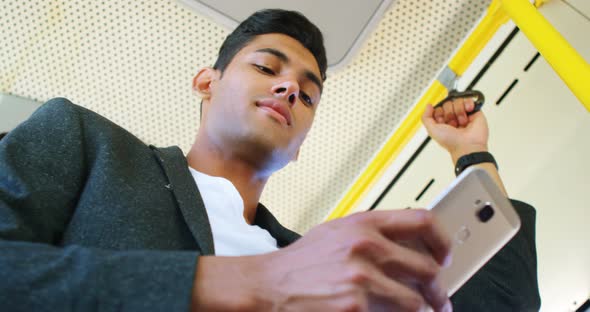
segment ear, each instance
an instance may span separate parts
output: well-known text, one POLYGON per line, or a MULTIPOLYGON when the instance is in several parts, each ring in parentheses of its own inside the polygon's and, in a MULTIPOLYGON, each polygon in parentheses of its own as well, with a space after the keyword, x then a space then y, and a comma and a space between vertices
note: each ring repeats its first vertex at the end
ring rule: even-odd
POLYGON ((211 84, 218 79, 219 75, 218 76, 219 71, 209 67, 201 69, 193 79, 192 87, 193 91, 197 93, 203 100, 208 100, 211 96, 211 84))

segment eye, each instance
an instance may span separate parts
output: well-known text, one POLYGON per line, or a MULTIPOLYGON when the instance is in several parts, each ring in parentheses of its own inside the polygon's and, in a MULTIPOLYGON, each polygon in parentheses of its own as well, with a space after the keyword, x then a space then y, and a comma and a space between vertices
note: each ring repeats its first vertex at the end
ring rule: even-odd
POLYGON ((266 74, 273 75, 275 75, 275 72, 271 69, 267 67, 260 65, 254 64, 255 67, 262 72, 266 74))
POLYGON ((302 99, 306 104, 307 106, 311 106, 313 105, 313 101, 312 101, 311 97, 310 97, 305 93, 301 91, 300 94, 300 95, 302 99))

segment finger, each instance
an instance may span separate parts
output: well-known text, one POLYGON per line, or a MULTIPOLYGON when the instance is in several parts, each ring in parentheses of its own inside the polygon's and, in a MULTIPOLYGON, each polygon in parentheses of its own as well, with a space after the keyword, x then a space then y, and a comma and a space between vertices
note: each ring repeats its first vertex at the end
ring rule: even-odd
POLYGON ((444 121, 445 123, 454 127, 457 127, 457 122, 453 107, 453 103, 452 101, 448 101, 443 104, 444 116, 444 121))
POLYGON ((449 298, 447 289, 442 288, 438 281, 434 281, 428 284, 423 284, 419 287, 422 295, 432 308, 435 311, 448 311, 452 307, 449 298))
POLYGON ((458 126, 463 127, 467 125, 468 121, 467 115, 465 111, 465 101, 463 98, 459 98, 453 101, 453 108, 456 118, 457 118, 458 126))
POLYGON ((369 305, 372 309, 375 305, 375 298, 380 306, 379 310, 385 310, 389 311, 393 310, 410 311, 417 311, 423 307, 427 302, 420 292, 411 288, 399 281, 389 278, 374 266, 368 265, 365 270, 368 278, 365 284, 370 296, 372 302, 369 305))
POLYGON ((434 109, 434 118, 438 124, 443 123, 444 123, 444 110, 442 107, 438 107, 434 109))
POLYGON ((410 244, 407 242, 398 244, 390 242, 389 248, 382 258, 382 266, 385 272, 390 276, 395 277, 399 277, 421 283, 431 283, 440 272, 441 267, 431 255, 423 248, 414 247, 420 244, 410 244))
POLYGON ((434 112, 435 110, 430 103, 425 107, 425 111, 422 115, 422 121, 428 132, 431 132, 432 128, 436 125, 436 121, 434 118, 434 112))
POLYGON ((393 241, 382 235, 374 235, 370 239, 366 238, 359 240, 356 244, 354 252, 360 255, 366 260, 377 264, 386 275, 392 278, 401 278, 405 280, 426 284, 430 284, 440 272, 441 267, 428 251, 423 246, 422 242, 397 241, 393 241))
POLYGON ((432 307, 434 311, 449 311, 447 306, 451 305, 446 290, 442 289, 437 281, 432 282, 426 286, 422 285, 418 286, 413 283, 407 283, 402 280, 388 278, 379 272, 372 271, 371 274, 372 278, 368 286, 369 294, 377 298, 379 305, 379 309, 375 309, 374 298, 369 304, 371 311, 375 310, 392 311, 390 310, 413 311, 422 310, 426 304, 432 307), (389 308, 383 307, 388 305, 389 308))
POLYGON ((427 104, 422 115, 422 119, 423 123, 432 122, 434 117, 433 115, 434 109, 432 105, 431 104, 427 104))
POLYGON ((475 108, 475 106, 474 99, 470 97, 466 99, 465 98, 464 105, 465 111, 469 113, 470 112, 472 112, 475 108))
POLYGON ((426 247, 432 254, 435 260, 440 264, 444 264, 449 255, 451 244, 450 239, 440 224, 435 219, 433 215, 428 211, 423 209, 404 209, 406 210, 384 211, 375 211, 367 212, 364 217, 384 235, 391 240, 397 241, 402 240, 422 240, 426 247))
POLYGON ((444 111, 442 107, 434 107, 430 104, 429 103, 426 107, 422 117, 423 122, 425 122, 428 120, 432 120, 433 124, 438 123, 444 123, 444 111))

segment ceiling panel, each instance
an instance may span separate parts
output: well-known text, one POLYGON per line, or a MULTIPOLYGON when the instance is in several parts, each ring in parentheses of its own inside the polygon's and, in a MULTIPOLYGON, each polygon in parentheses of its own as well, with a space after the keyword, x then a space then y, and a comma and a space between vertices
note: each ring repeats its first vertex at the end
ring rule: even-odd
MULTIPOLYGON (((224 28, 171 0, 161 1, 30 1, 4 0, 0 4, 0 91, 40 101, 60 96, 100 113, 127 129, 146 142, 160 146, 177 145, 187 152, 195 136, 199 123, 199 100, 191 91, 191 80, 200 67, 213 64, 218 49, 228 32, 224 28)), ((262 199, 284 224, 302 233, 322 220, 396 126, 483 13, 490 1, 446 0, 436 1, 400 0, 390 9, 349 66, 331 75, 327 80, 315 123, 298 161, 272 177, 262 199)))
POLYGON ((259 10, 269 8, 279 8, 300 11, 311 21, 316 24, 323 33, 326 49, 328 65, 330 70, 344 66, 354 54, 359 46, 364 41, 366 34, 370 33, 375 25, 381 18, 383 12, 387 9, 393 0, 367 0, 359 1, 325 0, 321 1, 313 0, 283 1, 277 0, 178 0, 189 7, 223 25, 227 25, 229 29, 235 28, 239 22, 244 20, 253 13, 259 10), (334 14, 335 8, 338 8, 338 14, 334 14))

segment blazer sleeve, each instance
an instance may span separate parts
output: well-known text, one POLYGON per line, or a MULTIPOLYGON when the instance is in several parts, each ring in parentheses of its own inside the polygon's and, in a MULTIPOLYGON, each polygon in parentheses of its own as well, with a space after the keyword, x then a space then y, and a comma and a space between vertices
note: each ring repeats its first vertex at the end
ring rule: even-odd
POLYGON ((0 306, 9 311, 84 311, 105 310, 188 311, 198 256, 196 252, 147 250, 117 251, 77 246, 59 246, 60 238, 65 230, 85 185, 88 157, 84 146, 93 137, 84 126, 81 110, 65 99, 53 99, 42 106, 26 121, 13 130, 0 141, 0 306))
POLYGON ((535 223, 536 213, 533 207, 520 201, 512 200, 513 205, 521 219, 521 227, 518 233, 481 269, 462 287, 450 298, 455 311, 539 311, 541 303, 538 287, 537 274, 537 264, 535 240, 535 223))

